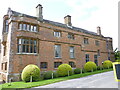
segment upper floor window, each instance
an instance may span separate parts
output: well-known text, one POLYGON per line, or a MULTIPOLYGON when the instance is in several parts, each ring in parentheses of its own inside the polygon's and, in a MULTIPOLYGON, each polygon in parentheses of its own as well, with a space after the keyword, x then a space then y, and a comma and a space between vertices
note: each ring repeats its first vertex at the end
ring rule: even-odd
POLYGON ((54 37, 61 37, 61 32, 59 31, 54 31, 54 37))
POLYGON ((74 35, 75 34, 69 33, 68 34, 68 38, 70 39, 74 39, 75 38, 74 35))
POLYGON ((95 45, 98 46, 99 46, 99 41, 97 40, 95 40, 95 45))
POLYGON ((28 31, 35 32, 39 31, 37 29, 37 25, 33 25, 24 23, 19 23, 19 30, 23 30, 28 31))
POLYGON ((5 32, 8 32, 9 27, 8 20, 5 20, 5 32))
POLYGON ((84 44, 89 44, 88 38, 84 38, 84 44))
POLYGON ((55 58, 60 58, 61 56, 61 46, 60 45, 56 45, 54 46, 55 50, 55 58))
POLYGON ((70 58, 75 58, 74 55, 74 47, 72 46, 70 46, 70 58))
POLYGON ((18 53, 37 53, 37 40, 31 39, 19 38, 18 40, 18 44, 17 49, 18 47, 18 53))
POLYGON ((87 54, 85 55, 86 59, 86 62, 90 61, 89 60, 89 54, 87 54))
POLYGON ((100 50, 97 51, 98 55, 99 57, 100 55, 100 50))

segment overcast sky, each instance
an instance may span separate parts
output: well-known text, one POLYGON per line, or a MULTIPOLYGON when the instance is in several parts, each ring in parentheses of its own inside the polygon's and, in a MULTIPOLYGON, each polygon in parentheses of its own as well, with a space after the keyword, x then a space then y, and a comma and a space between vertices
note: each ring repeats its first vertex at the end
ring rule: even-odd
POLYGON ((113 38, 113 42, 114 50, 117 46, 118 48, 118 1, 120 0, 2 0, 2 1, 0 4, 0 29, 2 32, 2 28, 3 14, 4 16, 7 12, 9 6, 12 10, 14 10, 23 13, 35 16, 36 14, 36 12, 35 7, 39 4, 41 4, 43 7, 43 18, 46 19, 59 22, 64 23, 64 16, 69 15, 73 16, 72 17, 72 25, 78 27, 91 31, 96 32, 96 27, 99 26, 101 27, 101 31, 104 36, 108 37, 112 37, 113 38))

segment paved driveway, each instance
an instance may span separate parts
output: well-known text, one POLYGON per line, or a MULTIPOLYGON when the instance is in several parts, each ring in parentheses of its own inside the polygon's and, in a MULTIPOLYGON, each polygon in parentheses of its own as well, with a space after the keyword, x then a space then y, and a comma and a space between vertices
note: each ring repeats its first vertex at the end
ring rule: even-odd
POLYGON ((114 74, 113 71, 109 71, 111 72, 99 73, 101 74, 91 75, 86 77, 74 79, 69 80, 65 81, 63 81, 47 85, 36 87, 33 88, 118 88, 118 82, 116 82, 114 78, 114 74))

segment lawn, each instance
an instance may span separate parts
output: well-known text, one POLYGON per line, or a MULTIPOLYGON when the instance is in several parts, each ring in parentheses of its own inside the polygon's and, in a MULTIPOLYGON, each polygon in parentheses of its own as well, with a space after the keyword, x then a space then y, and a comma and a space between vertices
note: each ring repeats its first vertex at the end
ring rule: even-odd
POLYGON ((44 80, 36 82, 28 82, 26 83, 22 81, 18 82, 12 82, 10 86, 10 83, 1 84, 0 86, 0 90, 2 87, 2 90, 6 90, 8 88, 10 90, 11 87, 12 89, 13 90, 13 88, 29 88, 34 87, 41 86, 53 83, 67 80, 72 79, 83 77, 96 74, 109 71, 112 71, 112 67, 111 69, 108 69, 100 70, 92 72, 88 72, 81 74, 75 74, 71 76, 65 77, 61 77, 52 79, 44 80))

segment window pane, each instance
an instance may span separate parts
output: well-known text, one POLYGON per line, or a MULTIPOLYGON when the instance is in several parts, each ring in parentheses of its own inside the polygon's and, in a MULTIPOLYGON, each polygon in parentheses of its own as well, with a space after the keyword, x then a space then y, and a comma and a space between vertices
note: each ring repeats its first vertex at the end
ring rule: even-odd
POLYGON ((27 25, 25 24, 23 24, 23 30, 27 30, 27 25))
POLYGON ((55 45, 55 57, 61 57, 61 49, 60 45, 55 45))
POLYGON ((34 32, 37 32, 37 26, 34 26, 34 32))
POLYGON ((18 42, 18 44, 22 44, 22 39, 19 39, 18 42))
POLYGON ((34 44, 33 40, 30 40, 30 44, 34 44))
POLYGON ((31 25, 31 31, 34 31, 33 25, 31 25))
POLYGON ((73 62, 69 62, 69 64, 71 67, 75 67, 75 63, 73 62))
POLYGON ((61 37, 61 32, 54 31, 54 36, 57 37, 61 37))
POLYGON ((70 47, 70 58, 74 58, 74 47, 70 47))
POLYGON ((63 63, 61 62, 54 62, 54 68, 59 68, 57 67, 63 63))
POLYGON ((22 30, 22 24, 19 24, 19 29, 22 30))
POLYGON ((5 26, 6 32, 8 32, 8 25, 5 26))
POLYGON ((29 53, 29 45, 26 45, 26 53, 29 53))
POLYGON ((28 23, 27 25, 27 29, 29 32, 30 28, 30 25, 28 23))
POLYGON ((35 41, 34 39, 34 45, 38 44, 37 43, 36 39, 35 41))
POLYGON ((26 52, 25 51, 26 46, 24 45, 22 45, 22 52, 26 52))
POLYGON ((37 53, 36 50, 37 52, 37 49, 35 45, 34 48, 34 53, 37 53))
POLYGON ((47 62, 41 62, 40 67, 43 68, 47 68, 47 62))
POLYGON ((30 45, 30 53, 33 53, 33 47, 34 46, 30 45))
POLYGON ((18 45, 18 53, 20 53, 22 48, 21 49, 21 45, 18 45))
POLYGON ((90 61, 89 60, 89 54, 87 54, 85 55, 86 59, 86 62, 90 61))

